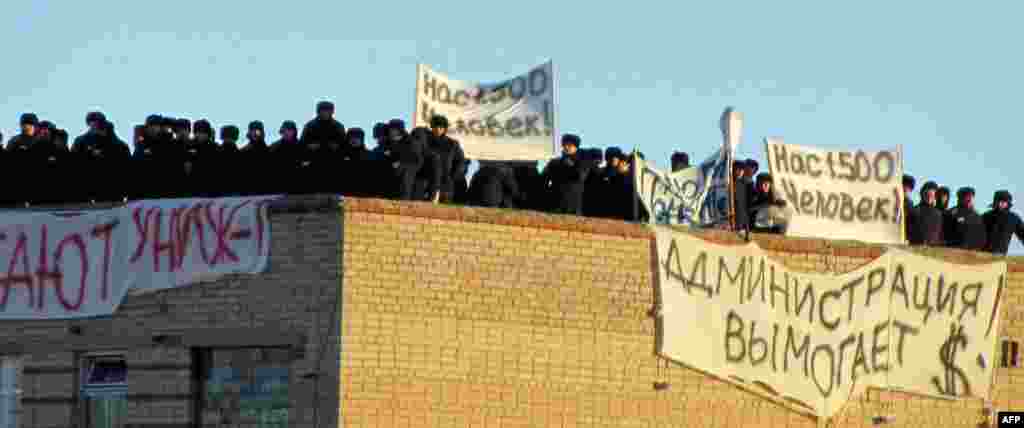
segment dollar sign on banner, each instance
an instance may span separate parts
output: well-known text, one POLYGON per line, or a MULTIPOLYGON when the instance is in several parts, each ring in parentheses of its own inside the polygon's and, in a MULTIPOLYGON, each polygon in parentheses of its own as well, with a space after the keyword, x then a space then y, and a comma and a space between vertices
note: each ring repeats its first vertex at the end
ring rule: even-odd
POLYGON ((940 348, 939 353, 939 358, 945 370, 945 379, 944 384, 937 376, 933 376, 932 381, 941 394, 950 396, 971 395, 971 391, 969 381, 965 373, 955 362, 958 351, 963 348, 965 351, 969 340, 963 331, 963 326, 957 326, 955 323, 950 325, 950 335, 940 348), (957 388, 958 380, 963 386, 963 394, 957 394, 957 388))

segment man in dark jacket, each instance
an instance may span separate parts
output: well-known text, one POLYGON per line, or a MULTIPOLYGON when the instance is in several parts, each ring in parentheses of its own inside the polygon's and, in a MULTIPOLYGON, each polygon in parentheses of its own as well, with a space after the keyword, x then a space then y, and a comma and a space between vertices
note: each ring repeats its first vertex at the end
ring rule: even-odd
POLYGON ((314 144, 322 146, 327 146, 331 144, 335 144, 339 145, 345 142, 346 134, 344 125, 334 119, 335 108, 333 103, 326 101, 321 101, 316 106, 316 117, 308 122, 304 127, 299 140, 305 145, 309 145, 314 144))
POLYGON ((414 139, 404 131, 404 122, 398 120, 392 120, 389 124, 389 135, 392 165, 398 186, 397 191, 397 200, 423 200, 425 195, 417 195, 417 178, 425 163, 429 161, 426 147, 429 130, 421 128, 414 139))
POLYGON ((633 222, 640 221, 646 221, 649 217, 646 208, 640 203, 635 188, 633 169, 636 164, 636 159, 621 152, 615 156, 619 159, 613 163, 615 174, 610 176, 607 188, 606 205, 604 210, 608 219, 609 218, 633 222))
MULTIPOLYGON (((21 115, 20 122, 21 133, 11 138, 7 145, 5 162, 9 175, 20 180, 26 180, 32 177, 32 158, 31 149, 38 137, 39 125, 39 118, 33 113, 26 113, 21 115)), ((6 204, 24 205, 28 203, 31 197, 31 186, 10 186, 5 193, 6 204)))
POLYGON ((677 172, 686 169, 690 167, 689 155, 685 152, 674 152, 671 157, 671 168, 672 172, 677 172))
POLYGON ((565 134, 562 138, 562 156, 549 162, 542 173, 543 182, 551 193, 554 204, 552 208, 555 213, 578 215, 583 215, 583 197, 588 171, 588 163, 578 158, 578 152, 581 141, 579 137, 573 134, 565 134))
POLYGON ((513 171, 509 166, 501 162, 483 161, 477 172, 473 175, 469 188, 469 204, 477 206, 499 208, 514 208, 521 207, 523 203, 523 195, 519 190, 513 171))
POLYGON ((612 182, 619 173, 619 163, 626 163, 626 156, 619 147, 609 147, 604 152, 605 165, 590 172, 585 184, 584 195, 584 214, 589 217, 608 218, 620 218, 621 211, 615 209, 617 202, 611 200, 608 192, 612 192, 612 182))
POLYGON ((273 170, 272 159, 270 155, 270 149, 266 141, 264 124, 260 121, 251 121, 247 128, 247 144, 239 150, 239 164, 248 171, 248 178, 241 183, 243 195, 256 195, 271 194, 275 192, 272 179, 267 172, 273 170))
POLYGON ((941 246, 944 244, 943 233, 943 213, 937 206, 937 194, 938 187, 936 183, 929 181, 924 184, 920 191, 920 203, 914 208, 916 215, 915 226, 910 243, 912 245, 941 246))
POLYGON ((301 194, 305 186, 301 181, 301 163, 304 156, 304 148, 300 145, 296 122, 287 119, 282 124, 279 130, 280 139, 271 144, 270 151, 275 167, 273 171, 277 172, 277 177, 273 184, 274 193, 287 194, 301 194))
POLYGON ((950 188, 945 186, 939 186, 936 195, 937 201, 936 205, 941 211, 946 212, 949 208, 949 204, 950 200, 951 192, 950 188))
POLYGON ((213 127, 206 119, 200 119, 193 124, 193 138, 182 148, 177 170, 171 175, 181 182, 173 196, 179 198, 202 197, 215 197, 220 196, 223 184, 218 182, 214 173, 218 170, 219 151, 214 139, 215 135, 213 127))
POLYGON ((370 180, 374 178, 370 175, 369 166, 370 168, 369 153, 365 145, 365 132, 360 128, 349 128, 346 134, 346 144, 340 147, 338 151, 338 165, 335 176, 331 179, 336 181, 338 191, 344 196, 365 197, 370 196, 372 188, 370 180))
POLYGON ((233 125, 227 125, 220 128, 220 136, 221 144, 217 146, 213 161, 208 164, 207 179, 218 197, 231 196, 240 196, 244 194, 244 184, 226 172, 231 171, 239 164, 240 156, 240 150, 237 143, 240 137, 240 129, 233 125))
POLYGON ((774 191, 774 183, 772 175, 768 173, 757 174, 755 192, 750 203, 750 218, 749 223, 751 230, 761 233, 769 233, 780 234, 784 232, 784 225, 778 224, 773 224, 769 226, 759 226, 757 220, 760 210, 768 210, 772 207, 785 207, 787 204, 783 198, 778 197, 774 191))
POLYGON ((986 243, 986 229, 981 217, 975 209, 974 204, 975 190, 970 187, 962 187, 957 192, 957 205, 945 213, 944 226, 944 236, 948 247, 977 251, 983 251, 986 243))
POLYGON ((733 213, 734 215, 733 230, 738 231, 746 231, 750 230, 750 207, 753 197, 753 182, 747 174, 748 168, 746 162, 740 161, 734 161, 732 170, 734 183, 733 213))
POLYGON ((193 125, 189 119, 181 118, 177 119, 172 119, 171 122, 173 129, 174 141, 176 141, 177 145, 183 147, 189 143, 193 137, 192 135, 193 131, 193 125))
POLYGON ((456 182, 459 177, 465 178, 466 173, 465 166, 465 155, 459 142, 451 138, 447 135, 449 124, 446 117, 439 115, 435 115, 431 118, 430 125, 432 134, 429 143, 429 149, 438 156, 440 164, 440 189, 439 202, 449 203, 454 201, 456 182))
POLYGON ((904 221, 904 231, 905 237, 909 242, 912 238, 915 228, 916 214, 911 196, 916 186, 916 181, 914 177, 909 175, 904 175, 902 179, 903 192, 904 196, 903 208, 902 213, 904 221))
POLYGON ((986 250, 997 255, 1006 255, 1013 235, 1017 236, 1020 241, 1024 242, 1024 224, 1018 215, 1010 211, 1012 207, 1012 197, 1008 190, 1000 190, 995 193, 992 209, 983 215, 983 220, 987 233, 987 241, 986 250))

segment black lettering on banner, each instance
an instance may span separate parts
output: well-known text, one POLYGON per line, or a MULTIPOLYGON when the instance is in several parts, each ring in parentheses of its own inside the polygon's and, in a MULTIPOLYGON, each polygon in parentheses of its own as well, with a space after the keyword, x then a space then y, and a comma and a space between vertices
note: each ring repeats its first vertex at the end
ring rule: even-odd
POLYGON ((836 375, 835 360, 835 352, 830 346, 824 344, 816 346, 810 357, 811 375, 813 380, 824 398, 828 398, 831 394, 835 386, 836 375), (825 353, 828 357, 828 362, 829 374, 827 378, 829 380, 827 389, 822 385, 818 371, 819 364, 818 357, 819 353, 825 353))
POLYGON ((919 293, 920 285, 920 277, 915 275, 914 278, 914 289, 913 296, 914 308, 924 312, 923 320, 923 324, 927 325, 928 320, 933 311, 930 300, 932 277, 928 277, 924 283, 923 292, 919 293), (920 294, 924 295, 919 299, 920 294))
POLYGON ((749 343, 748 341, 750 364, 755 367, 763 363, 766 359, 768 355, 769 347, 766 339, 755 336, 756 328, 756 321, 750 321, 749 343), (760 346, 760 352, 756 351, 760 346))
POLYGON ((959 396, 957 389, 957 384, 962 382, 965 396, 971 395, 971 387, 969 379, 964 371, 956 363, 956 356, 959 350, 966 350, 968 342, 968 338, 964 333, 962 325, 951 324, 950 329, 950 335, 940 348, 939 353, 939 359, 945 369, 945 383, 941 382, 938 378, 933 376, 932 382, 941 395, 955 396, 959 396))
POLYGON ((467 101, 469 98, 469 94, 464 90, 457 90, 454 95, 453 100, 456 105, 460 107, 465 107, 468 105, 467 101))
POLYGON ((726 361, 733 363, 741 362, 746 356, 746 343, 743 336, 744 328, 744 321, 731 309, 727 315, 727 327, 725 343, 726 361), (738 354, 733 353, 733 345, 734 341, 738 341, 738 354))
POLYGON ((853 382, 855 383, 858 377, 858 368, 859 366, 865 375, 872 373, 871 370, 867 363, 867 355, 864 347, 863 332, 858 335, 856 351, 851 369, 853 382))
MULTIPOLYGON (((745 296, 741 296, 741 304, 745 301, 749 302, 753 300, 756 289, 761 289, 761 301, 766 303, 766 295, 765 290, 766 280, 765 275, 766 265, 766 261, 762 258, 759 265, 761 267, 756 275, 756 282, 754 281, 755 275, 752 263, 750 274, 747 282, 749 286, 745 296)), ((771 269, 775 269, 773 265, 771 269)))
POLYGON ((773 334, 771 354, 771 364, 773 372, 777 372, 777 347, 779 332, 779 324, 773 324, 773 334))
MULTIPOLYGON (((814 315, 815 297, 815 291, 812 283, 808 282, 800 299, 795 308, 795 314, 798 318, 805 305, 808 305, 807 315, 808 317, 808 322, 813 324, 814 320, 813 313, 814 315)), ((797 294, 796 289, 799 284, 797 278, 794 278, 794 294, 797 294)))
POLYGON ((792 174, 804 174, 806 170, 803 159, 798 152, 793 154, 790 160, 790 164, 792 169, 792 174))
POLYGON ((864 151, 858 150, 854 157, 854 161, 855 169, 857 174, 852 181, 867 182, 871 181, 873 177, 872 174, 871 163, 864 151))
POLYGON ((506 120, 505 129, 507 135, 514 137, 521 137, 525 134, 519 129, 523 126, 523 120, 517 117, 513 117, 506 120))
POLYGON ((804 190, 800 195, 800 203, 801 211, 806 214, 812 213, 812 212, 816 213, 816 216, 820 217, 820 210, 816 211, 814 209, 814 204, 815 200, 813 194, 806 190, 804 190))
POLYGON ((803 335, 803 340, 800 346, 796 346, 796 340, 794 336, 794 330, 793 326, 788 326, 786 343, 784 351, 783 366, 783 371, 788 373, 789 363, 789 356, 791 353, 795 361, 803 360, 803 373, 805 377, 809 376, 809 368, 808 361, 810 342, 810 334, 803 335))
POLYGON ((842 290, 847 293, 848 297, 848 324, 853 322, 853 312, 855 297, 856 288, 864 282, 865 276, 860 276, 855 279, 842 286, 842 290))
POLYGON ((888 183, 892 178, 896 169, 896 163, 894 155, 886 150, 876 153, 873 164, 874 178, 878 183, 888 183), (885 161, 885 175, 879 175, 882 170, 879 163, 885 161))
POLYGON ((436 93, 437 81, 428 73, 424 73, 424 82, 423 87, 424 91, 424 95, 430 98, 431 100, 436 101, 437 98, 436 93))
POLYGON ((450 89, 446 83, 440 83, 437 87, 433 101, 442 103, 443 104, 452 104, 451 93, 450 89))
POLYGON ((842 221, 848 223, 853 221, 855 216, 855 212, 854 203, 852 197, 848 194, 843 191, 840 195, 841 200, 839 212, 841 222, 842 221))
POLYGON ((897 320, 892 321, 893 326, 897 331, 898 337, 896 345, 897 363, 899 366, 903 366, 903 356, 906 343, 906 336, 908 335, 915 336, 919 334, 920 330, 907 324, 897 320))
POLYGON ((830 299, 839 300, 841 294, 841 290, 829 290, 822 294, 819 303, 819 318, 823 326, 830 331, 834 331, 837 327, 842 317, 837 315, 833 321, 829 321, 826 317, 826 300, 830 299))
POLYGON ((420 117, 423 122, 429 123, 430 119, 434 116, 434 109, 428 102, 424 101, 421 104, 420 113, 420 117))
POLYGON ((788 155, 786 147, 784 144, 776 144, 772 145, 774 157, 772 165, 776 167, 777 173, 785 174, 790 172, 788 155))
MULTIPOLYGON (((889 218, 887 207, 890 201, 889 199, 877 197, 875 200, 874 218, 879 219, 882 221, 888 221, 890 217, 889 218)), ((897 218, 895 212, 892 217, 893 219, 897 218)))
POLYGON ((836 365, 835 376, 836 374, 836 386, 842 386, 842 376, 844 364, 843 365, 846 348, 857 343, 859 334, 852 334, 844 339, 839 343, 838 361, 836 365))
POLYGON ((476 136, 480 136, 480 137, 484 136, 486 132, 485 128, 479 119, 472 119, 468 121, 467 126, 472 134, 476 136))
POLYGON ((858 221, 866 223, 873 221, 873 216, 872 205, 873 199, 864 197, 857 203, 856 212, 856 216, 858 221))
POLYGON ((958 282, 951 282, 946 286, 944 275, 940 273, 937 282, 936 305, 935 309, 937 313, 943 313, 948 306, 948 315, 952 318, 956 301, 958 286, 958 282))
POLYGON ((957 321, 962 322, 964 316, 967 312, 969 308, 975 318, 978 314, 978 302, 982 289, 983 284, 979 282, 980 283, 973 283, 965 285, 961 292, 961 302, 962 306, 960 314, 957 321), (968 296, 969 293, 973 294, 969 299, 968 296))
POLYGON ((542 95, 547 91, 548 80, 548 76, 546 72, 543 68, 538 68, 530 71, 529 77, 530 95, 536 97, 542 95))
POLYGON ((821 176, 823 172, 819 169, 817 165, 820 164, 821 160, 817 155, 812 153, 807 155, 806 164, 806 169, 809 176, 813 178, 817 178, 821 176))
POLYGON ((455 122, 455 129, 454 133, 460 135, 469 135, 470 131, 466 123, 463 119, 457 119, 455 122))
POLYGON ((745 284, 746 275, 745 275, 748 257, 743 257, 740 259, 740 263, 735 274, 730 271, 727 263, 725 257, 719 257, 719 262, 718 279, 715 292, 716 295, 721 295, 721 287, 723 283, 723 273, 731 286, 734 284, 739 292, 741 302, 743 298, 743 292, 745 284))
POLYGON ((683 284, 688 294, 692 294, 691 290, 694 286, 707 292, 708 298, 713 297, 713 289, 707 284, 706 269, 706 265, 708 256, 706 252, 701 252, 697 257, 693 264, 691 277, 687 279, 683 271, 677 242, 674 238, 670 242, 667 256, 663 266, 668 277, 683 284), (701 272, 701 282, 696 282, 698 270, 701 272))
POLYGON ((838 160, 840 168, 845 168, 847 171, 846 175, 840 174, 839 178, 845 180, 852 181, 856 176, 858 172, 854 169, 854 165, 851 161, 851 153, 847 152, 840 152, 838 155, 838 160))
POLYGON ((882 291, 884 287, 886 276, 886 271, 885 267, 880 267, 872 270, 868 275, 868 288, 866 293, 865 308, 870 307, 872 296, 882 291))
POLYGON ((799 202, 799 194, 798 194, 794 184, 785 178, 780 178, 778 181, 783 195, 789 206, 793 207, 797 214, 801 214, 801 209, 799 202))
POLYGON ((526 80, 522 76, 518 76, 509 83, 509 94, 512 99, 517 101, 521 99, 525 94, 527 89, 527 85, 526 80))
POLYGON ((910 301, 907 289, 906 290, 904 266, 901 264, 896 264, 891 288, 890 297, 898 293, 902 294, 905 301, 905 309, 910 309, 910 301))
POLYGON ((492 116, 486 119, 486 128, 490 137, 501 137, 504 135, 504 131, 502 128, 500 123, 492 116))
POLYGON ((694 262, 691 272, 691 276, 685 283, 689 294, 692 287, 696 287, 707 292, 708 298, 713 298, 713 291, 707 280, 707 253, 702 251, 694 262), (697 281, 697 277, 698 269, 700 272, 700 282, 697 281))
POLYGON ((790 307, 789 276, 789 272, 783 272, 783 280, 780 288, 780 284, 776 280, 774 265, 771 270, 770 293, 771 298, 770 301, 773 310, 776 306, 776 301, 775 297, 777 293, 783 295, 784 310, 787 315, 790 313, 790 307))
POLYGON ((537 128, 537 123, 540 117, 535 115, 530 115, 526 117, 526 132, 527 136, 541 136, 542 134, 539 128, 537 128))
POLYGON ((875 371, 888 371, 888 342, 882 345, 878 342, 880 337, 884 338, 888 341, 888 335, 881 334, 889 328, 890 321, 885 321, 875 326, 873 331, 872 358, 872 365, 875 371), (885 356, 885 360, 882 362, 877 361, 879 354, 885 356))
POLYGON ((543 114, 545 127, 544 134, 546 136, 551 136, 553 131, 552 130, 554 127, 554 121, 552 105, 551 100, 544 100, 543 104, 544 116, 543 114))
POLYGON ((826 161, 829 168, 830 174, 831 179, 836 179, 837 175, 835 169, 833 152, 827 152, 826 157, 826 161))

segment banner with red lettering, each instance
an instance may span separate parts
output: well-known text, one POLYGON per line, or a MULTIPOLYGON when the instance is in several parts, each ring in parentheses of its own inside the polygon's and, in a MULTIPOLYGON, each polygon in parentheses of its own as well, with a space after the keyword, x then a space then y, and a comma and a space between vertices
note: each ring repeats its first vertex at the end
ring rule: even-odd
POLYGON ((226 274, 263 272, 269 261, 270 227, 266 206, 274 197, 241 198, 145 200, 112 209, 74 213, 0 213, 0 269, 4 273, 0 285, 0 319, 64 319, 112 315, 129 290, 159 290, 218 278, 226 274))

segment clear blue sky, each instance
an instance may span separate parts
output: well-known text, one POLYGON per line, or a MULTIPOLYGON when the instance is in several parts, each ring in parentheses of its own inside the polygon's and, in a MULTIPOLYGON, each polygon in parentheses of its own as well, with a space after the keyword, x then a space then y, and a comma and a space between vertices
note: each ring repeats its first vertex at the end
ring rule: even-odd
POLYGON ((741 155, 764 161, 762 137, 781 136, 793 144, 874 149, 903 144, 907 171, 922 182, 928 177, 954 188, 969 184, 978 189, 980 209, 989 204, 993 191, 1004 188, 1024 199, 1019 141, 1009 125, 1020 121, 1024 66, 1018 53, 1024 30, 1019 24, 1024 5, 1011 2, 864 1, 860 2, 608 2, 604 4, 523 0, 510 2, 178 1, 172 3, 32 0, 8 6, 0 18, 0 45, 5 57, 0 88, 0 129, 9 139, 22 112, 32 111, 77 135, 84 129, 84 113, 97 108, 116 123, 123 139, 150 113, 209 119, 216 127, 262 119, 273 132, 284 119, 308 120, 318 99, 334 100, 342 123, 369 129, 375 121, 412 115, 416 62, 424 62, 459 79, 495 81, 552 58, 559 72, 559 128, 581 134, 585 146, 639 146, 649 159, 664 165, 673 150, 687 150, 696 161, 709 154, 721 140, 716 122, 723 107, 731 104, 746 115, 741 155))

